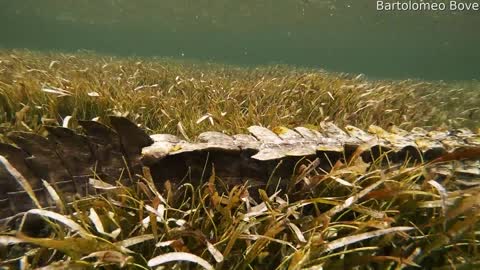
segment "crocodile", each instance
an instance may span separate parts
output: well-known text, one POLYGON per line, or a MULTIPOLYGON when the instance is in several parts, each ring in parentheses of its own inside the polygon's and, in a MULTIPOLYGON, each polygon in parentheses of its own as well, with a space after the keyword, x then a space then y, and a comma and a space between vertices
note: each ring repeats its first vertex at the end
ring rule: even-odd
MULTIPOLYGON (((327 172, 337 161, 346 160, 357 154, 366 162, 382 159, 392 163, 436 161, 449 154, 471 149, 480 150, 480 134, 467 129, 445 130, 427 130, 419 127, 408 131, 392 126, 387 130, 372 124, 366 131, 353 126, 339 127, 332 122, 321 122, 317 128, 307 127, 298 127, 291 129, 284 127, 270 129, 260 126, 248 127, 249 134, 228 135, 220 132, 209 131, 200 134, 195 140, 191 141, 169 134, 150 134, 126 118, 117 116, 109 116, 109 125, 94 120, 78 120, 81 132, 60 126, 45 126, 48 135, 44 136, 30 132, 14 131, 6 135, 10 143, 0 143, 0 224, 4 224, 20 214, 33 208, 55 206, 47 187, 55 187, 67 201, 87 195, 92 186, 88 182, 95 178, 111 184, 119 181, 127 185, 137 181, 145 167, 149 168, 153 180, 160 188, 164 182, 197 181, 208 178, 214 170, 216 176, 230 183, 242 183, 247 180, 260 186, 265 186, 266 179, 288 179, 299 165, 314 163, 327 172), (27 184, 35 196, 29 195, 27 184)), ((461 175, 480 176, 480 162, 477 157, 455 165, 453 172, 461 175)), ((433 172, 440 176, 452 173, 449 167, 438 165, 433 172)))

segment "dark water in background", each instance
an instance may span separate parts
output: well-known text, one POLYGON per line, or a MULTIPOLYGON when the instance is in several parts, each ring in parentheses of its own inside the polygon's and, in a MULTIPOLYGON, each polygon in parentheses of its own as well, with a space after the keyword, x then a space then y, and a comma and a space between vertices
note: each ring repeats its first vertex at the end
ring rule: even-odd
POLYGON ((412 78, 454 80, 480 79, 480 11, 466 12, 439 11, 435 12, 393 12, 377 11, 374 0, 330 1, 312 0, 95 0, 0 0, 0 47, 71 51, 79 49, 88 49, 107 54, 149 56, 168 56, 189 58, 243 65, 260 65, 276 63, 321 68, 334 71, 362 73, 375 78, 412 78))

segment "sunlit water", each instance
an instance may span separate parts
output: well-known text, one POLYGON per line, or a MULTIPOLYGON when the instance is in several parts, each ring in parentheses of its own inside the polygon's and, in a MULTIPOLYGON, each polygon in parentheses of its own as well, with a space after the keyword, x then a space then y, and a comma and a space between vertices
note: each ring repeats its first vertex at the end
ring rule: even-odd
POLYGON ((108 54, 146 56, 166 56, 251 66, 276 63, 319 68, 340 72, 363 73, 372 78, 410 78, 450 80, 463 80, 480 79, 480 33, 480 11, 414 11, 383 11, 377 9, 377 1, 369 0, 336 1, 308 0, 172 0, 165 1, 149 0, 112 0, 68 1, 0 0, 0 47, 71 51, 86 49, 108 54))

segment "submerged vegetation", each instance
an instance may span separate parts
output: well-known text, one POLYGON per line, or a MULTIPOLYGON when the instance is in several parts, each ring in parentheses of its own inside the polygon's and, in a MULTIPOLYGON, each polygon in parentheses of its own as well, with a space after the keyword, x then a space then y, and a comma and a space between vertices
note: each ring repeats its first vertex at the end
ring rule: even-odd
MULTIPOLYGON (((0 243, 17 243, 16 249, 9 250, 9 260, 4 265, 20 262, 26 265, 50 265, 50 269, 88 269, 98 265, 110 270, 114 266, 132 269, 146 269, 161 264, 178 269, 189 269, 192 265, 184 262, 186 253, 192 261, 208 269, 306 269, 370 269, 413 269, 421 266, 436 269, 471 269, 480 265, 478 250, 478 222, 479 188, 475 187, 447 192, 425 173, 426 166, 405 166, 389 171, 382 169, 376 164, 370 167, 358 160, 351 164, 338 164, 335 169, 327 173, 310 172, 305 179, 311 184, 288 195, 277 193, 267 195, 263 190, 255 200, 249 193, 248 184, 231 188, 220 188, 214 175, 198 188, 186 183, 174 190, 167 181, 162 196, 145 169, 143 179, 134 187, 112 186, 98 180, 91 183, 102 195, 76 201, 59 215, 45 210, 31 210, 32 214, 44 215, 52 220, 47 238, 34 238, 21 234, 0 237, 0 243), (31 249, 25 255, 19 243, 31 249)), ((454 182, 442 182, 451 188, 454 182)))
MULTIPOLYGON (((432 163, 409 163, 387 166, 386 156, 366 164, 358 154, 346 162, 337 162, 329 172, 301 166, 288 180, 295 189, 271 193, 251 187, 248 181, 239 186, 229 186, 213 173, 209 179, 200 179, 201 185, 194 186, 190 183, 154 183, 148 168, 144 169, 139 181, 132 186, 112 185, 93 178, 89 183, 97 193, 65 205, 52 188, 51 193, 58 210, 33 209, 29 215, 49 218, 42 230, 20 227, 19 231, 4 231, 0 237, 0 268, 89 269, 96 267, 104 269, 155 269, 158 265, 170 269, 321 269, 474 269, 480 267, 478 208, 480 204, 479 174, 471 174, 468 182, 458 182, 454 174, 442 178, 431 172, 432 163)), ((446 128, 468 127, 478 129, 480 93, 478 84, 411 81, 373 81, 361 76, 279 66, 252 69, 201 63, 181 62, 165 59, 154 60, 115 58, 86 53, 70 54, 43 54, 26 51, 1 51, 0 56, 0 141, 9 130, 28 130, 43 133, 42 124, 77 127, 75 119, 105 118, 112 114, 127 116, 152 133, 171 133, 191 138, 203 131, 216 130, 232 134, 243 132, 249 125, 286 126, 315 125, 324 120, 331 120, 341 126, 349 124, 363 128, 373 124, 387 128, 392 125, 408 129, 416 126, 446 128)), ((450 162, 455 167, 457 159, 450 162)))
POLYGON ((62 123, 67 116, 82 119, 103 118, 111 113, 125 115, 152 132, 179 134, 179 125, 190 138, 206 130, 224 131, 230 134, 244 132, 249 125, 260 124, 268 127, 283 126, 315 125, 324 120, 334 121, 339 127, 349 124, 365 129, 372 124, 387 127, 392 124, 408 129, 416 126, 455 127, 479 128, 476 119, 480 119, 480 84, 468 82, 449 84, 438 82, 408 81, 369 81, 361 75, 336 74, 318 70, 305 70, 282 66, 243 68, 213 64, 181 62, 166 59, 152 60, 104 57, 89 53, 69 54, 42 54, 26 51, 1 51, 0 56, 0 106, 4 112, 0 114, 0 123, 15 123, 18 128, 36 129, 41 124, 62 123))

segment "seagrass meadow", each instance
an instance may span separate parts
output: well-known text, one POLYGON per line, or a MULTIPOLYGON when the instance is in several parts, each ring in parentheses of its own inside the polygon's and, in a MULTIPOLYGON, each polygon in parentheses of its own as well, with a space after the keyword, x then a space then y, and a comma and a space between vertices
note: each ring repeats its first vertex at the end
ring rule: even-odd
MULTIPOLYGON (((148 134, 167 133, 192 142, 201 132, 216 131, 230 135, 248 132, 248 127, 255 125, 278 131, 301 126, 316 130, 324 123, 330 122, 342 127, 349 125, 362 129, 411 130, 415 128, 433 132, 449 130, 456 134, 469 134, 474 142, 461 151, 446 153, 432 160, 414 159, 391 160, 389 153, 380 153, 369 159, 363 146, 335 160, 304 160, 275 185, 271 186, 274 176, 231 183, 221 177, 222 168, 210 166, 207 172, 192 176, 188 171, 175 173, 186 177, 157 182, 154 171, 146 165, 137 171, 128 171, 114 182, 95 174, 88 180, 90 194, 68 198, 47 179, 43 182, 54 207, 32 209, 0 228, 0 269, 479 269, 480 152, 478 139, 480 131, 480 85, 477 81, 453 82, 410 80, 372 80, 363 75, 339 73, 280 65, 251 68, 162 58, 121 58, 82 51, 72 54, 57 52, 43 53, 24 50, 0 50, 0 143, 14 144, 9 133, 21 131, 47 136, 51 126, 61 126, 82 133, 81 120, 93 120, 109 125, 113 116, 127 118, 148 134)), ((164 166, 160 170, 176 170, 176 166, 164 166)), ((6 159, 0 156, 1 164, 8 169, 6 159)))

